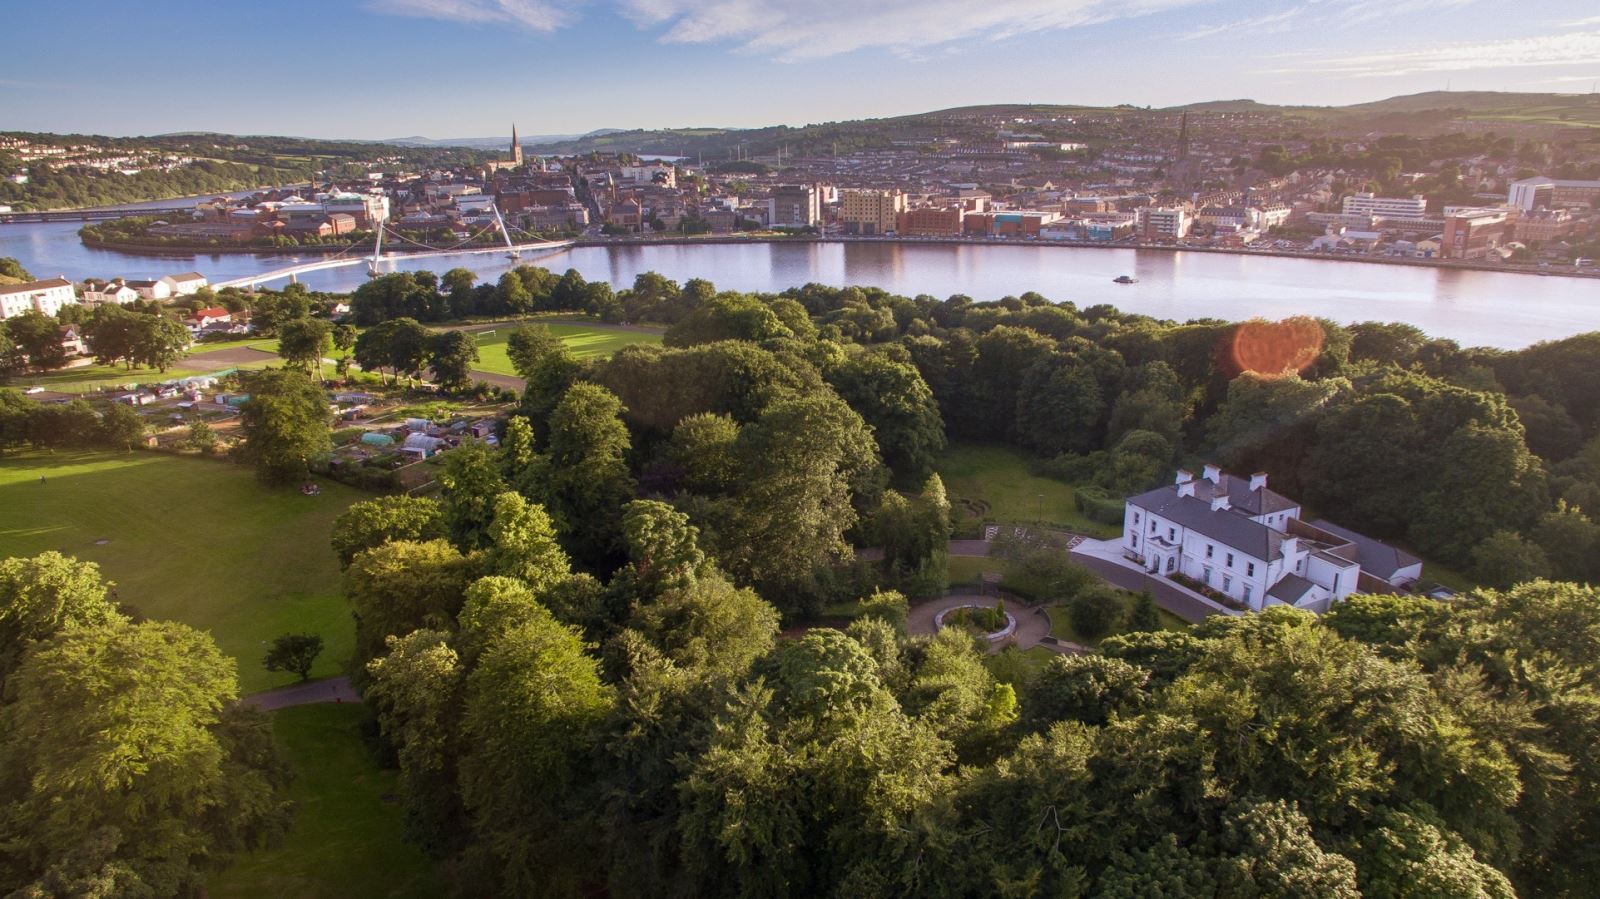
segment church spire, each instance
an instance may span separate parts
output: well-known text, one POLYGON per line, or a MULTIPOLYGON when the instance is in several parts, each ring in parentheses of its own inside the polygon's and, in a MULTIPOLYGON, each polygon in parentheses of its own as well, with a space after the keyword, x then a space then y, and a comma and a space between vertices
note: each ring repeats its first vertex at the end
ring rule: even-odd
POLYGON ((515 124, 513 123, 511 135, 511 159, 514 165, 520 166, 523 160, 522 153, 522 149, 518 140, 517 130, 515 124))

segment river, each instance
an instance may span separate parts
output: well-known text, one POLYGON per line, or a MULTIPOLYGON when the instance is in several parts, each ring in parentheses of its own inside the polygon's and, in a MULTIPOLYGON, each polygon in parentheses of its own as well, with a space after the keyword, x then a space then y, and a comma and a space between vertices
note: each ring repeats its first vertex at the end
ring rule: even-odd
MULTIPOLYGON (((603 279, 622 289, 640 273, 653 270, 680 282, 700 276, 727 290, 774 292, 808 283, 873 286, 906 296, 965 294, 982 301, 1033 290, 1054 300, 1089 305, 1107 302, 1123 310, 1178 320, 1206 317, 1234 320, 1312 315, 1347 323, 1368 320, 1409 322, 1434 335, 1473 345, 1513 349, 1600 328, 1600 280, 1252 255, 1030 245, 964 245, 881 242, 777 243, 581 247, 522 259, 560 272, 573 267, 590 280, 603 279), (1116 285, 1111 279, 1126 272, 1140 279, 1134 285, 1116 285)), ((0 256, 13 256, 37 276, 151 278, 193 269, 218 282, 325 257, 317 256, 218 254, 167 256, 85 248, 77 238, 78 223, 0 224, 0 256)), ((492 281, 514 263, 496 253, 419 259, 415 265, 439 272, 461 265, 492 281)), ((301 280, 312 289, 349 291, 365 281, 364 266, 309 273, 301 280)), ((387 269, 410 268, 403 261, 384 263, 387 269)))

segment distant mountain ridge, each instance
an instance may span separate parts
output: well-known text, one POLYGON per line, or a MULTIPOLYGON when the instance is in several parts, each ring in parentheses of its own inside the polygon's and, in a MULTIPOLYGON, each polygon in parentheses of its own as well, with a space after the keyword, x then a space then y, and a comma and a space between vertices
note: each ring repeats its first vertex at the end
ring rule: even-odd
MULTIPOLYGON (((510 134, 488 137, 452 138, 435 139, 422 136, 388 138, 374 142, 391 145, 428 148, 439 147, 459 147, 484 150, 508 147, 510 139, 510 134)), ((525 147, 579 140, 617 133, 623 129, 605 128, 578 134, 519 135, 519 141, 525 147)))

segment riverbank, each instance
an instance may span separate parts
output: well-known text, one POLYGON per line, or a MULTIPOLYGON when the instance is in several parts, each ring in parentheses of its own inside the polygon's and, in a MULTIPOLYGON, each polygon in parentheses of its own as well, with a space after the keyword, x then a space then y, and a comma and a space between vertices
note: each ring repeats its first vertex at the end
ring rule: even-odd
MULTIPOLYGON (((166 256, 227 255, 251 256, 339 255, 364 246, 370 255, 370 241, 339 245, 316 245, 287 247, 242 245, 147 243, 96 239, 78 235, 82 244, 90 248, 139 255, 152 254, 166 256)), ((464 253, 502 248, 504 243, 497 241, 476 241, 448 249, 464 253)), ((400 258, 438 251, 430 249, 412 252, 400 251, 385 251, 385 258, 400 258)))

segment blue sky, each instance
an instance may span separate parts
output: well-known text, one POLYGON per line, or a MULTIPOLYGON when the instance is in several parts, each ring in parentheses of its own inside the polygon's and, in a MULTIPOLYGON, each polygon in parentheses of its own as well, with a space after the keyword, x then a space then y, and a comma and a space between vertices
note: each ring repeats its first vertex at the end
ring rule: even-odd
POLYGON ((359 138, 488 136, 506 132, 514 119, 523 134, 574 133, 605 127, 795 124, 900 114, 990 101, 1160 105, 1246 97, 1268 102, 1334 104, 1436 89, 1588 92, 1600 76, 1600 8, 1594 0, 1133 0, 251 0, 54 0, 11 4, 4 16, 7 50, 0 62, 0 129, 135 134, 190 130, 359 138))

